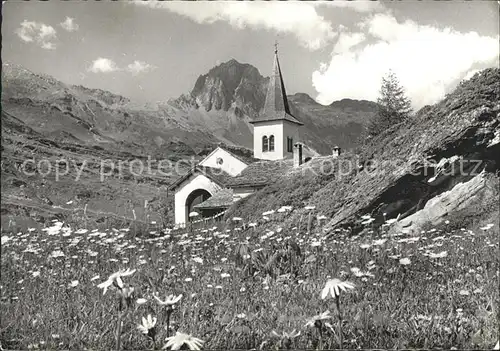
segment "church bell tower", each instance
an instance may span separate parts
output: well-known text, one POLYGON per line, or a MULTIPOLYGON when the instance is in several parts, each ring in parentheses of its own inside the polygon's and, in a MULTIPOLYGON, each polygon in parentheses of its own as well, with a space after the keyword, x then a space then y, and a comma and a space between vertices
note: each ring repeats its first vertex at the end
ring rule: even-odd
POLYGON ((293 157, 293 152, 294 144, 299 141, 299 129, 303 124, 291 114, 279 63, 277 45, 275 44, 273 72, 270 78, 264 107, 258 117, 250 122, 253 126, 254 146, 254 157, 258 159, 267 160, 278 160, 293 157))

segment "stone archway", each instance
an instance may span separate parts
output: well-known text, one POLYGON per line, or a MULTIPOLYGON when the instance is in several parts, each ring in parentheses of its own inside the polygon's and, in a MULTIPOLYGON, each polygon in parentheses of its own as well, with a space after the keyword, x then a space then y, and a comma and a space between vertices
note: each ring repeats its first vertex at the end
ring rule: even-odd
POLYGON ((183 227, 188 223, 188 216, 190 208, 212 196, 220 190, 221 190, 221 186, 216 183, 203 174, 198 174, 187 181, 184 184, 176 189, 174 202, 175 204, 175 225, 183 227))
POLYGON ((189 221, 189 213, 193 212, 194 210, 194 206, 205 201, 213 195, 205 189, 196 189, 189 194, 186 199, 185 205, 186 217, 186 223, 190 222, 189 221))

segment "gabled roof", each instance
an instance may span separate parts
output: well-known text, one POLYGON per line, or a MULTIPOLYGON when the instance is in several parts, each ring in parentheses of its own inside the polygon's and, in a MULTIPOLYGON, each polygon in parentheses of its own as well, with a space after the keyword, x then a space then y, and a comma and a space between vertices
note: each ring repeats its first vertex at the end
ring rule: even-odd
POLYGON ((249 164, 259 160, 251 156, 247 156, 242 153, 241 154, 237 154, 234 152, 219 145, 199 162, 198 164, 202 163, 213 155, 219 149, 224 151, 230 154, 231 156, 248 165, 249 164))
POLYGON ((228 208, 233 202, 233 189, 222 189, 211 197, 205 201, 201 203, 194 206, 195 209, 209 209, 228 208))
POLYGON ((229 180, 227 187, 235 188, 244 187, 262 187, 272 183, 288 171, 293 168, 293 160, 289 159, 281 160, 269 161, 269 160, 252 163, 237 176, 229 180))
POLYGON ((194 167, 183 176, 176 180, 168 189, 170 190, 174 190, 192 175, 197 172, 204 175, 208 178, 213 181, 220 186, 224 187, 232 177, 227 173, 220 169, 211 167, 204 167, 198 165, 194 167))
POLYGON ((264 107, 262 111, 257 118, 249 123, 255 123, 268 121, 285 120, 296 124, 303 125, 303 123, 298 120, 291 114, 283 80, 278 59, 277 50, 275 50, 275 56, 274 60, 273 73, 270 79, 264 107))

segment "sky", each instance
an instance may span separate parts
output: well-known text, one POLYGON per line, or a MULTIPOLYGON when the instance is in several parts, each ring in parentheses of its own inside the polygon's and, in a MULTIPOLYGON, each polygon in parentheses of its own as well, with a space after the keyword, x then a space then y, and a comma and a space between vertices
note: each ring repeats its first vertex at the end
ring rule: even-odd
POLYGON ((345 98, 376 100, 379 93, 381 79, 390 69, 396 74, 416 109, 438 101, 462 80, 470 78, 476 71, 489 67, 499 67, 499 1, 406 1, 402 2, 350 1, 336 1, 330 2, 231 2, 225 2, 83 1, 67 2, 53 1, 41 2, 11 1, 2 3, 2 61, 20 64, 33 72, 48 74, 66 83, 108 90, 139 101, 165 101, 191 91, 198 76, 207 73, 210 68, 234 58, 239 62, 253 64, 265 77, 271 74, 275 40, 278 44, 281 67, 288 95, 303 91, 323 105, 345 98))

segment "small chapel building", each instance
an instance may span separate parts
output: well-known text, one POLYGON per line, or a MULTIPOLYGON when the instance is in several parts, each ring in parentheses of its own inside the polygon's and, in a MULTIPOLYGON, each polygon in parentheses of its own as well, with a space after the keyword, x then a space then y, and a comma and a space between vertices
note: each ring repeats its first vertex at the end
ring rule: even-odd
POLYGON ((189 213, 196 212, 205 217, 211 217, 225 210, 235 202, 270 184, 289 169, 300 166, 309 150, 300 141, 300 128, 304 124, 291 114, 278 58, 277 50, 275 50, 273 72, 269 82, 265 103, 263 109, 257 118, 250 122, 253 126, 253 158, 239 156, 221 147, 217 148, 202 160, 186 174, 173 183, 168 189, 175 192, 175 225, 184 227, 189 221, 189 213))

